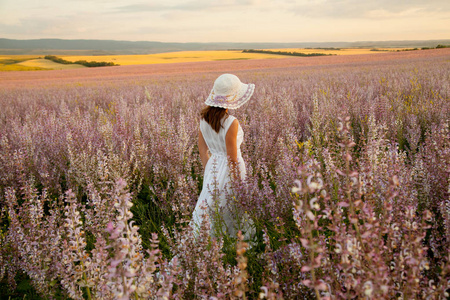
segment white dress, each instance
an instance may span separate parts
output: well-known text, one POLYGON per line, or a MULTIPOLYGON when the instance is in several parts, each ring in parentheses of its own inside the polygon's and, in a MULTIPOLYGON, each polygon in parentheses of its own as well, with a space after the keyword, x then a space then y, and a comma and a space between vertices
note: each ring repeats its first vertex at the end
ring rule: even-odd
MULTIPOLYGON (((215 236, 218 229, 231 236, 235 236, 238 230, 249 231, 248 228, 242 228, 242 219, 238 222, 235 214, 228 209, 233 206, 227 204, 227 194, 232 192, 230 185, 230 175, 225 138, 227 132, 232 123, 236 118, 232 116, 228 116, 222 120, 222 126, 218 133, 203 119, 200 122, 200 129, 211 155, 205 167, 202 190, 195 208, 192 221, 197 229, 203 221, 206 214, 210 213, 209 216, 211 227, 211 235, 215 236)), ((241 154, 240 146, 243 141, 243 130, 239 124, 237 136, 237 157, 241 180, 246 178, 246 174, 245 164, 241 154)))

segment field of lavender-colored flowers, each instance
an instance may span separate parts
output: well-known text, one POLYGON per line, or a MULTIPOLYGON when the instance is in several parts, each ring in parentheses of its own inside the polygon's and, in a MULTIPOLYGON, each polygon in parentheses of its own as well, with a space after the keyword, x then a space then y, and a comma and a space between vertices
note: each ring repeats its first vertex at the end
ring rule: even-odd
MULTIPOLYGON (((345 64, 235 71, 243 82, 254 82, 257 88, 251 102, 233 113, 239 119, 245 135, 242 147, 248 178, 243 182, 234 182, 233 194, 228 195, 231 209, 238 215, 245 212, 252 218, 257 234, 252 242, 222 234, 212 240, 208 234, 209 225, 205 224, 196 238, 188 224, 202 185, 202 169, 196 144, 200 109, 218 73, 213 71, 134 78, 127 80, 54 87, 50 85, 0 89, 0 203, 1 207, 0 240, 0 278, 12 296, 23 278, 30 281, 36 294, 49 298, 95 299, 448 299, 450 276, 450 128, 450 59, 445 55, 393 59, 388 61, 361 61, 345 64)), ((219 221, 220 213, 211 217, 219 221)))

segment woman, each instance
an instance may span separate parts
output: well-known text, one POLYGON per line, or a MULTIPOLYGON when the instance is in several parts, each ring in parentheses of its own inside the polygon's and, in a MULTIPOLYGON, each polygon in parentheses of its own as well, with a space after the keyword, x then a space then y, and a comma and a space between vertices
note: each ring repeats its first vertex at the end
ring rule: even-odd
POLYGON ((243 140, 243 131, 236 118, 228 114, 228 109, 235 109, 241 106, 251 98, 255 88, 254 84, 243 84, 236 75, 224 74, 215 79, 214 86, 205 103, 207 105, 201 112, 201 117, 198 144, 201 160, 204 170, 203 188, 193 213, 193 222, 196 228, 199 228, 204 219, 205 215, 209 213, 211 225, 211 235, 215 236, 220 231, 231 236, 235 236, 238 229, 246 231, 247 238, 250 233, 248 221, 242 228, 240 220, 235 218, 229 209, 231 205, 227 205, 226 197, 231 191, 231 180, 244 179, 246 175, 245 164, 242 157, 240 147, 243 140), (212 211, 216 212, 210 215, 212 211))

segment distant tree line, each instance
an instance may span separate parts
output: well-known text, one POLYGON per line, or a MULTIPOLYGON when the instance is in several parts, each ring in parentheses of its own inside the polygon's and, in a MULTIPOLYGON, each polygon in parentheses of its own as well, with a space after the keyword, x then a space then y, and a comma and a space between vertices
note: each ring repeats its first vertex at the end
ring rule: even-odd
POLYGON ((423 47, 420 49, 424 50, 433 49, 446 48, 450 48, 450 45, 442 45, 440 44, 435 47, 436 48, 430 47, 423 47))
POLYGON ((342 50, 341 48, 329 47, 317 47, 313 48, 309 47, 304 48, 307 49, 312 49, 327 50, 342 50))
MULTIPOLYGON (((440 44, 435 47, 421 47, 420 50, 439 49, 440 48, 450 48, 450 45, 444 45, 440 44)), ((408 49, 396 50, 397 52, 402 51, 410 51, 419 50, 419 48, 415 48, 411 49, 408 49)))
POLYGON ((44 57, 44 58, 60 64, 79 64, 88 67, 95 67, 114 66, 118 66, 118 64, 114 64, 113 62, 101 62, 93 61, 79 60, 74 62, 68 61, 58 57, 52 55, 48 55, 44 57))
POLYGON ((387 49, 383 49, 373 48, 369 50, 371 51, 377 51, 394 52, 408 51, 423 50, 435 49, 444 48, 450 48, 450 45, 444 45, 440 44, 435 47, 421 47, 420 49, 416 47, 417 48, 411 48, 392 50, 387 49))
POLYGON ((385 49, 380 49, 374 48, 370 49, 370 51, 374 51, 387 52, 395 52, 412 51, 420 50, 431 49, 435 49, 433 48, 426 48, 428 47, 422 48, 420 49, 416 47, 417 48, 409 48, 393 50, 385 49))
POLYGON ((281 51, 261 50, 250 49, 246 49, 241 52, 246 53, 258 53, 271 54, 280 55, 299 56, 305 57, 312 56, 328 56, 333 54, 315 53, 307 53, 295 52, 281 51))

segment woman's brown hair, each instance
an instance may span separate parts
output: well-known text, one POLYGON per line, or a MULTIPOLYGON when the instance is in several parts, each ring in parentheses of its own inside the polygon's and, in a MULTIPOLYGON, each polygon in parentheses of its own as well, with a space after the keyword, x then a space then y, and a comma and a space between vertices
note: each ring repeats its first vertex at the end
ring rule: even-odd
POLYGON ((226 114, 227 116, 227 110, 224 108, 215 107, 209 106, 205 106, 207 107, 203 108, 200 114, 202 119, 203 119, 218 133, 220 132, 219 131, 222 126, 221 121, 226 114))

